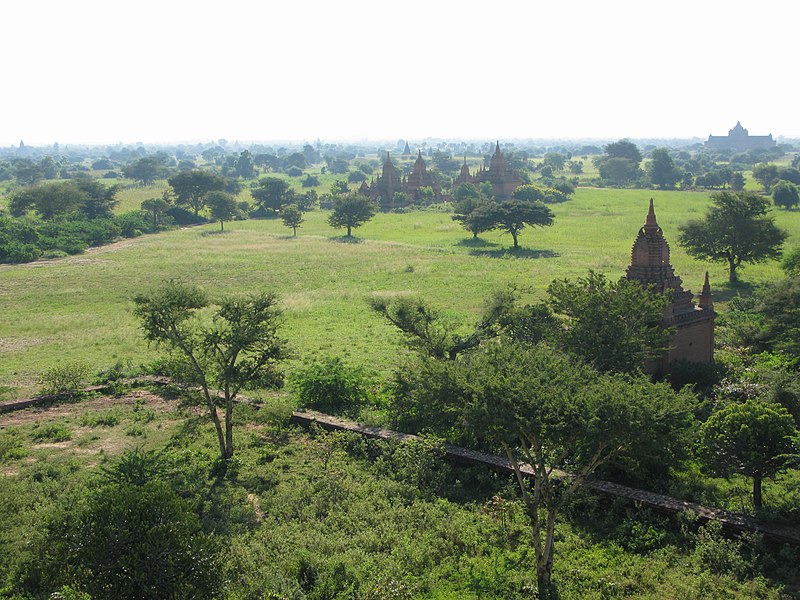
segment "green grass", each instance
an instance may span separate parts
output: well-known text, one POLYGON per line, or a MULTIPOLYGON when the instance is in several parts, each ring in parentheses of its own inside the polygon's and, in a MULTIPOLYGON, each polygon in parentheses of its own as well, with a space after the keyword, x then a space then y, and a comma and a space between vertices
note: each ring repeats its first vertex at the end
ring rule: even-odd
MULTIPOLYGON (((530 298, 541 298, 552 279, 584 275, 588 269, 603 271, 611 277, 622 275, 629 261, 631 246, 645 217, 649 197, 654 197, 657 217, 672 248, 672 263, 687 288, 698 291, 707 268, 718 300, 728 300, 734 292, 727 284, 725 265, 705 263, 689 258, 677 243, 678 224, 703 215, 709 199, 705 193, 580 188, 570 202, 552 206, 556 216, 554 227, 522 231, 520 252, 510 252, 511 238, 495 232, 482 235, 477 242, 444 212, 431 211, 380 215, 354 232, 357 238, 349 241, 326 223, 327 211, 309 212, 295 240, 279 220, 253 220, 228 223, 224 235, 216 234, 217 224, 130 239, 79 256, 18 266, 0 265, 0 386, 14 387, 18 393, 34 391, 38 374, 60 361, 84 361, 99 369, 130 360, 135 364, 150 361, 157 353, 146 344, 131 312, 135 294, 170 278, 180 278, 205 288, 214 296, 265 289, 277 290, 285 308, 285 334, 301 361, 322 354, 339 354, 370 369, 388 373, 398 362, 399 336, 365 306, 369 294, 417 294, 468 324, 475 320, 492 291, 516 285, 530 298)), ((782 274, 777 264, 748 265, 741 273, 746 287, 774 280, 782 274)), ((789 246, 800 244, 800 211, 774 211, 778 224, 790 232, 789 246)))

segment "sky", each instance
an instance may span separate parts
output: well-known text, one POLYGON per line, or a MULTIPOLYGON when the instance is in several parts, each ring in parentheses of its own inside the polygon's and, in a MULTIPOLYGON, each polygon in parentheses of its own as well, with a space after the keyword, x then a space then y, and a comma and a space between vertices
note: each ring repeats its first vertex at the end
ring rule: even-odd
POLYGON ((708 134, 723 135, 739 120, 754 135, 800 137, 797 67, 800 1, 676 0, 669 2, 574 0, 398 0, 394 2, 368 0, 194 1, 172 0, 27 0, 0 2, 0 44, 4 56, 0 92, 0 145, 76 144, 199 142, 223 138, 230 141, 311 140, 528 139, 705 138, 708 134))

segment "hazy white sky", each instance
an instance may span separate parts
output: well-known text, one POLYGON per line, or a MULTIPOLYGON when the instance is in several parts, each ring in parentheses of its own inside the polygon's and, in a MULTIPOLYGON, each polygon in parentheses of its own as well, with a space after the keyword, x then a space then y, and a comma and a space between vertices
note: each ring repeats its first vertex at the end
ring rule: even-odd
POLYGON ((691 137, 723 134, 739 120, 752 133, 800 137, 797 71, 800 3, 796 1, 676 0, 665 2, 598 0, 485 0, 380 0, 187 1, 179 0, 11 0, 0 3, 0 42, 4 56, 0 93, 0 145, 17 144, 147 142, 227 140, 303 140, 461 138, 691 137))

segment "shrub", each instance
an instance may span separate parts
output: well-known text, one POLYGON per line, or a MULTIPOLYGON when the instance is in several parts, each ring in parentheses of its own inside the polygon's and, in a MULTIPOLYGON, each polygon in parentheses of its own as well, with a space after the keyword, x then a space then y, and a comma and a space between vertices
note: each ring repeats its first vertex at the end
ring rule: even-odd
POLYGON ((112 409, 113 410, 85 412, 81 416, 81 425, 87 427, 105 426, 110 427, 120 424, 121 418, 119 411, 112 409))
POLYGON ((302 406, 336 414, 344 414, 353 415, 369 400, 369 382, 365 371, 359 367, 351 367, 347 365, 338 357, 328 357, 319 362, 308 365, 298 371, 293 377, 293 385, 297 392, 302 406))
POLYGON ((52 367, 44 372, 40 377, 39 382, 41 386, 41 390, 43 394, 60 394, 73 393, 85 386, 90 370, 86 364, 81 362, 67 362, 52 367))
POLYGON ((41 424, 37 423, 31 432, 30 436, 33 441, 38 442, 58 442, 67 441, 72 438, 72 431, 64 423, 53 423, 41 424))
POLYGON ((27 452, 22 434, 16 429, 13 428, 0 431, 0 463, 25 457, 27 452))

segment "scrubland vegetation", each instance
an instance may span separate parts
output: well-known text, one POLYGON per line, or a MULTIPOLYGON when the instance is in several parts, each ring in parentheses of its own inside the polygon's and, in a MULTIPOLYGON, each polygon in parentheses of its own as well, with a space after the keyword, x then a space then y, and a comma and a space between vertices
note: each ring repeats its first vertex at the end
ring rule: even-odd
MULTIPOLYGON (((726 537, 714 523, 700 527, 689 513, 677 520, 602 502, 577 488, 567 495, 557 484, 541 498, 512 478, 442 462, 441 443, 454 442, 638 486, 794 527, 800 522, 800 471, 796 470, 800 397, 795 312, 800 216, 782 190, 768 216, 785 235, 783 266, 772 253, 744 259, 732 282, 728 263, 698 261, 678 242, 687 221, 701 222, 721 200, 708 191, 724 187, 730 203, 741 189, 770 192, 794 186, 792 158, 773 156, 708 156, 701 152, 651 149, 644 158, 623 141, 605 147, 537 153, 509 152, 508 161, 530 181, 511 202, 537 204, 536 214, 500 223, 485 189, 472 189, 447 203, 411 204, 394 213, 341 213, 359 182, 381 171, 377 158, 321 154, 310 145, 294 153, 208 148, 198 154, 96 157, 89 175, 118 174, 103 181, 74 179, 75 163, 8 162, 7 216, 0 215, 0 242, 19 251, 19 227, 25 227, 30 263, 0 266, 0 400, 44 391, 67 392, 69 400, 0 417, 0 597, 17 598, 225 597, 230 598, 564 598, 783 598, 798 595, 798 548, 769 546, 757 536, 726 537), (639 373, 640 358, 660 348, 658 335, 631 336, 639 346, 614 360, 594 355, 580 336, 598 337, 586 309, 599 290, 633 294, 613 284, 624 272, 651 197, 683 286, 698 292, 707 270, 718 314, 717 369, 677 369, 670 383, 653 383, 639 373), (420 442, 398 444, 298 428, 288 422, 298 405, 425 434, 420 442), (255 331, 269 331, 286 385, 276 369, 236 401, 246 370, 226 363, 226 350, 255 331), (208 417, 214 401, 188 389, 128 390, 122 376, 164 372, 188 383, 214 384, 227 400, 218 409, 236 433, 235 452, 208 417), (42 164, 67 183, 54 213, 34 180, 42 164), (161 293, 169 280, 203 289, 203 302, 161 293), (548 564, 537 539, 552 511, 555 559, 548 564), (760 419, 774 423, 761 442, 731 432, 760 419), (75 391, 94 380, 112 381, 116 396, 88 396, 75 391), (270 299, 268 321, 244 319, 261 292, 270 299), (112 232, 102 238, 80 239, 77 222, 112 232), (67 251, 55 244, 58 237, 84 241, 67 251), (127 238, 121 225, 137 219, 127 238), (563 398, 547 386, 558 379, 563 398)), ((445 183, 460 166, 458 154, 437 150, 429 158, 445 183)), ((606 300, 603 313, 627 324, 624 308, 606 300)), ((645 299, 635 305, 658 316, 661 304, 645 299)), ((257 356, 242 344, 241 357, 257 356)))

